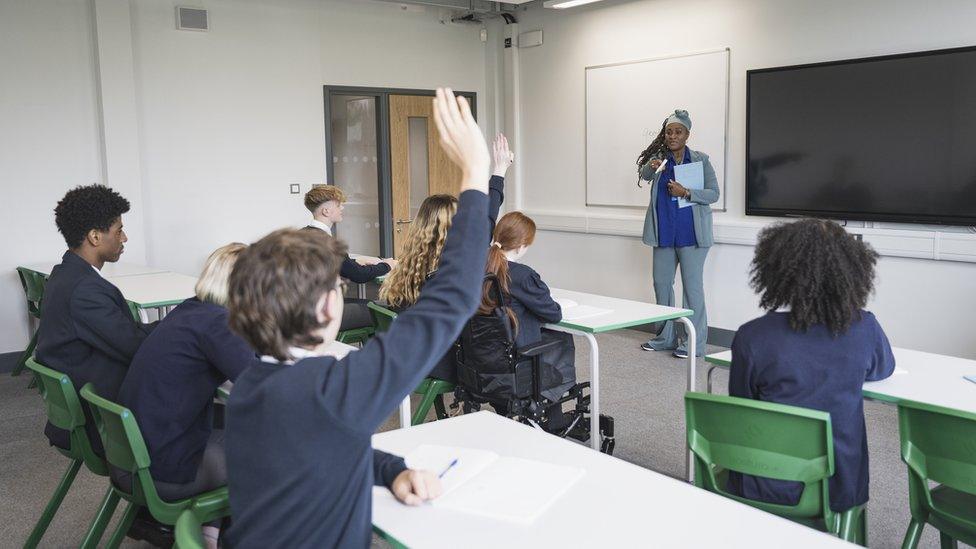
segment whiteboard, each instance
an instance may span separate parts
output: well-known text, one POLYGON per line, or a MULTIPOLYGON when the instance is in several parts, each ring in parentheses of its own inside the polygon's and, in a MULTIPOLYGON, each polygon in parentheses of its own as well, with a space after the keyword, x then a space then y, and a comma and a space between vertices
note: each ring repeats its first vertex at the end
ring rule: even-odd
POLYGON ((692 121, 692 130, 687 146, 708 155, 715 170, 721 192, 719 201, 712 205, 713 209, 725 210, 725 199, 729 74, 729 49, 623 63, 586 67, 586 205, 647 207, 649 203, 649 183, 637 186, 636 158, 657 135, 665 118, 676 109, 688 110, 692 121))

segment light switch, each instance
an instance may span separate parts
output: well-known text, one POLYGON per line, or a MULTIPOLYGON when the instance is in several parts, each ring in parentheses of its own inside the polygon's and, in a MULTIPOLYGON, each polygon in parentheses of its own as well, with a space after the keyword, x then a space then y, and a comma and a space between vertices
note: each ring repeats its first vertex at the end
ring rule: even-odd
POLYGON ((290 185, 290 194, 300 194, 300 184, 294 183, 290 185))

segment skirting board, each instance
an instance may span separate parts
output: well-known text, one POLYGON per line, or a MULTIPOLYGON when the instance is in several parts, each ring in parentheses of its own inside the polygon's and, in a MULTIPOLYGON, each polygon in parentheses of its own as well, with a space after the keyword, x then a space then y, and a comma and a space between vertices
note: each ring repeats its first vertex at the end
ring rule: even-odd
MULTIPOLYGON (((863 235, 863 240, 871 244, 880 255, 886 256, 976 263, 976 234, 925 229, 914 230, 906 229, 847 227, 849 233, 863 235)), ((526 210, 526 214, 533 218, 539 229, 574 233, 624 236, 640 238, 643 230, 644 215, 594 214, 539 210, 526 210)), ((713 222, 714 242, 720 244, 755 245, 760 230, 776 220, 766 222, 746 220, 724 220, 717 215, 713 222)))

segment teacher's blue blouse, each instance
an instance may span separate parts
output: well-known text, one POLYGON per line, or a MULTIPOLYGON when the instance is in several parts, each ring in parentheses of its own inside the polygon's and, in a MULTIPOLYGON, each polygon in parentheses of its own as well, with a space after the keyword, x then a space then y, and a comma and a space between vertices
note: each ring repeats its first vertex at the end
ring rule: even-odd
MULTIPOLYGON (((675 179, 674 170, 675 158, 670 150, 667 156, 667 163, 658 181, 658 196, 656 205, 658 224, 658 247, 680 247, 697 246, 697 240, 695 234, 693 214, 691 207, 679 208, 677 198, 671 196, 668 190, 668 182, 675 179)), ((691 163, 691 156, 686 148, 682 164, 691 163)))

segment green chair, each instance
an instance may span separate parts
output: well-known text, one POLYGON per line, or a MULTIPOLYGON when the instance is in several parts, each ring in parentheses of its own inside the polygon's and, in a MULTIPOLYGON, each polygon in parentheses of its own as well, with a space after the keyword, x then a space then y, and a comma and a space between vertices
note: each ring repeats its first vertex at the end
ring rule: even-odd
POLYGON ((129 503, 118 526, 106 546, 112 549, 117 548, 125 536, 135 517, 139 507, 146 507, 155 519, 164 524, 175 525, 181 513, 189 508, 203 523, 229 515, 229 504, 227 487, 223 487, 188 498, 167 502, 159 497, 149 471, 151 461, 139 427, 131 411, 96 394, 90 382, 81 389, 81 397, 88 402, 104 447, 108 464, 132 474, 131 492, 125 492, 113 483, 112 490, 120 497, 129 503))
POLYGON ((174 549, 203 549, 206 545, 202 535, 202 522, 194 513, 190 508, 181 513, 176 523, 174 531, 175 542, 174 549))
POLYGON ((365 343, 368 339, 374 335, 375 331, 373 327, 363 327, 339 332, 336 339, 340 342, 352 345, 358 344, 361 345, 365 343))
MULTIPOLYGON (((73 384, 67 375, 44 366, 29 357, 25 366, 33 372, 46 407, 49 421, 55 426, 69 432, 69 450, 55 447, 61 453, 72 460, 38 521, 24 545, 25 548, 37 547, 50 523, 60 506, 78 471, 83 463, 96 475, 107 476, 108 470, 104 460, 95 453, 85 431, 86 419, 73 384)), ((83 548, 95 547, 100 539, 117 505, 119 499, 110 488, 106 493, 94 520, 81 545, 83 548)))
MULTIPOLYGON (((454 393, 455 385, 446 381, 429 377, 424 379, 421 383, 413 392, 423 396, 411 419, 411 425, 417 425, 423 423, 432 405, 435 409, 436 419, 444 419, 448 417, 443 395, 454 393)), ((374 302, 369 302, 368 307, 373 317, 377 333, 386 331, 397 317, 397 313, 374 302)))
POLYGON ((792 406, 706 393, 688 392, 685 396, 688 445, 694 455, 696 486, 763 510, 818 529, 827 531, 849 542, 867 546, 866 510, 861 505, 838 514, 830 509, 828 482, 834 471, 833 437, 829 413, 792 406), (729 470, 746 474, 781 480, 804 482, 805 486, 797 505, 791 506, 761 502, 734 495, 725 490, 729 470))
POLYGON ((129 309, 129 311, 133 318, 137 322, 141 322, 138 305, 134 302, 126 299, 126 303, 129 309))
MULTIPOLYGON (((26 295, 28 312, 29 316, 39 321, 41 317, 41 303, 43 296, 46 280, 44 276, 37 272, 18 266, 17 271, 26 295)), ((32 334, 27 347, 12 372, 12 376, 18 376, 26 365, 27 361, 33 354, 37 341, 37 332, 35 329, 32 334)))
POLYGON ((956 548, 958 540, 976 547, 976 414, 913 402, 902 402, 898 404, 902 459, 908 467, 911 520, 902 545, 903 549, 914 549, 918 544, 924 526, 927 522, 940 531, 941 549, 956 548))

